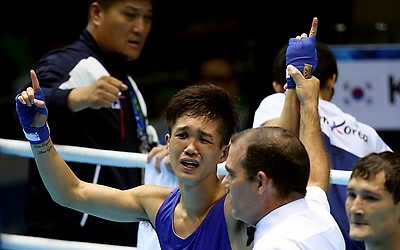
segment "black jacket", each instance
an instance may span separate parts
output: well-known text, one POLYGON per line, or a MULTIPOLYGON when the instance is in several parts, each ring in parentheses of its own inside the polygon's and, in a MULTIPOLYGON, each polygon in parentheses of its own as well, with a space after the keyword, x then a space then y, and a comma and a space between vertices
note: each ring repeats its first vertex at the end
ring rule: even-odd
MULTIPOLYGON (((91 84, 103 71, 98 68, 104 69, 112 76, 122 81, 133 89, 136 88, 136 93, 141 101, 141 108, 146 114, 146 107, 142 97, 133 80, 128 78, 128 62, 119 57, 104 55, 99 49, 90 33, 84 30, 77 41, 63 48, 49 52, 39 61, 35 70, 44 93, 46 102, 49 112, 48 120, 52 140, 56 144, 86 147, 100 149, 133 152, 139 152, 140 141, 137 136, 135 119, 131 99, 128 90, 123 92, 119 102, 115 104, 113 108, 87 109, 77 112, 71 112, 67 107, 67 96, 74 87, 91 84)), ((136 224, 132 227, 128 227, 129 223, 112 223, 89 215, 84 227, 79 226, 84 214, 61 206, 52 201, 40 178, 34 161, 32 159, 29 171, 28 193, 25 220, 29 235, 39 236, 57 238, 68 240, 77 240, 75 234, 79 234, 79 241, 92 241, 110 244, 125 244, 115 240, 122 234, 130 238, 130 241, 136 241, 136 224), (92 240, 93 235, 85 238, 85 234, 97 234, 96 240, 92 240)), ((142 169, 137 168, 113 167, 101 166, 97 183, 121 189, 127 189, 142 184, 142 169)), ((96 166, 68 161, 69 166, 78 177, 84 181, 93 182, 96 166)))

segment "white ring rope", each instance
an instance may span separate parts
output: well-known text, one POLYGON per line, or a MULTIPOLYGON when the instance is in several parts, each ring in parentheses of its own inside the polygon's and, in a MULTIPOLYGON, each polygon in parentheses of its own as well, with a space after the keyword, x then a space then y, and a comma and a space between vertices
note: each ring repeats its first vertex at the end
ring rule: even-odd
MULTIPOLYGON (((59 145, 55 145, 57 150, 66 161, 90 163, 95 164, 99 164, 107 166, 136 167, 145 168, 146 162, 146 154, 117 151, 104 150, 82 147, 59 145)), ((32 158, 33 155, 28 141, 3 139, 0 139, 0 154, 5 154, 32 158)))
MULTIPOLYGON (((128 152, 105 150, 81 147, 62 145, 54 145, 65 161, 90 163, 93 164, 100 164, 104 166, 111 166, 130 167, 145 168, 147 155, 145 154, 128 152)), ((7 234, 1 234, 4 249, 13 250, 18 250, 22 249, 27 250, 57 250, 61 249, 66 250, 81 250, 98 249, 96 250, 110 249, 117 250, 121 249, 131 250, 137 248, 127 247, 122 247, 98 244, 79 242, 64 241, 41 238, 7 234)), ((0 154, 13 155, 23 157, 33 157, 29 142, 20 140, 0 139, 0 154)), ((331 184, 347 185, 351 171, 338 170, 331 170, 331 184)), ((219 164, 217 174, 221 175, 227 174, 224 165, 219 164)))
MULTIPOLYGON (((100 164, 104 166, 136 167, 141 168, 145 168, 146 162, 146 154, 128 152, 105 150, 81 147, 62 145, 55 145, 57 150, 66 161, 91 163, 94 164, 100 164)), ((33 158, 29 142, 20 140, 0 139, 0 154, 5 154, 33 158)), ((331 169, 331 184, 347 185, 351 172, 352 171, 338 170, 331 169)), ((225 168, 220 164, 217 171, 220 176, 226 174, 225 168)))

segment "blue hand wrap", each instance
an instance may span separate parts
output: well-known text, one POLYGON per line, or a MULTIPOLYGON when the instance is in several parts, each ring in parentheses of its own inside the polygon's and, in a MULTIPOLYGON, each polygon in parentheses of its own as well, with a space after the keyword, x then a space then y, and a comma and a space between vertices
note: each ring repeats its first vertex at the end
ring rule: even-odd
MULTIPOLYGON (((31 126, 37 112, 44 115, 48 116, 48 109, 39 107, 33 104, 34 105, 29 106, 21 103, 18 99, 19 94, 15 97, 16 105, 16 110, 26 138, 29 140, 31 144, 39 144, 45 142, 49 137, 49 129, 47 124, 39 128, 33 127, 31 126)), ((35 92, 35 98, 41 100, 45 100, 43 91, 40 89, 35 92)))
MULTIPOLYGON (((288 46, 286 52, 286 66, 291 65, 295 66, 300 72, 304 74, 304 64, 308 64, 312 66, 311 70, 312 74, 316 69, 318 60, 317 56, 316 45, 316 37, 308 37, 300 39, 293 38, 289 39, 288 46)), ((286 74, 287 82, 287 88, 295 88, 296 85, 292 77, 288 73, 286 74)))

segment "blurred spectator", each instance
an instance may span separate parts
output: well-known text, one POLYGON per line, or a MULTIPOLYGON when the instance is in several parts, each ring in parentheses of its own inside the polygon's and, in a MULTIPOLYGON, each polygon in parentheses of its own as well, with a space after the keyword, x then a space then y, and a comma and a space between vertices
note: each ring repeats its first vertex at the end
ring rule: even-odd
MULTIPOLYGON (((140 91, 130 72, 129 63, 139 58, 152 26, 153 9, 151 0, 131 0, 127 1, 115 0, 106 1, 92 0, 88 2, 88 18, 86 27, 82 29, 79 37, 70 44, 58 49, 51 50, 40 59, 35 68, 39 80, 45 97, 47 107, 52 114, 48 120, 54 142, 58 144, 109 150, 142 153, 147 153, 151 146, 158 141, 156 133, 148 123, 146 104, 140 91)), ((34 160, 30 159, 27 206, 25 212, 26 234, 30 236, 136 247, 136 239, 138 223, 123 223, 107 220, 61 206, 52 200, 41 179, 34 160)), ((69 162, 73 173, 83 180, 125 190, 142 184, 142 169, 138 168, 113 167, 77 162, 69 162)), ((27 86, 32 84, 29 79, 27 86)))
MULTIPOLYGON (((234 98, 237 98, 239 106, 239 111, 241 118, 240 130, 244 129, 249 127, 251 123, 249 113, 250 115, 250 107, 248 94, 243 86, 239 68, 235 60, 225 50, 214 48, 198 57, 193 61, 193 65, 189 66, 188 81, 185 81, 185 85, 188 82, 209 82, 222 87, 228 91, 234 98)), ((152 94, 154 97, 153 106, 157 106, 157 110, 151 114, 157 113, 159 115, 151 117, 150 121, 157 131, 159 135, 159 141, 163 144, 165 135, 168 131, 167 124, 165 118, 165 109, 169 99, 174 93, 180 89, 184 84, 180 83, 176 83, 172 86, 160 86, 152 94)))
POLYGON ((233 97, 238 99, 239 109, 241 117, 241 121, 240 130, 242 130, 249 127, 249 111, 250 113, 249 99, 247 93, 242 85, 242 83, 240 75, 240 71, 237 66, 235 61, 229 54, 216 51, 206 54, 200 57, 200 60, 196 66, 192 77, 196 80, 207 82, 211 82, 226 89, 233 97))

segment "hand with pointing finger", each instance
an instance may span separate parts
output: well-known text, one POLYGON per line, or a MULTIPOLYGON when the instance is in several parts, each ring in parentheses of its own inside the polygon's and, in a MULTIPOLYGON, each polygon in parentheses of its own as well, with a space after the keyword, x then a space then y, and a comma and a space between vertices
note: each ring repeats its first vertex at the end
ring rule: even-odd
MULTIPOLYGON (((314 16, 312 23, 310 31, 308 36, 304 32, 302 35, 295 38, 290 38, 286 52, 286 66, 292 65, 298 69, 306 78, 310 78, 312 74, 316 69, 318 60, 317 56, 316 45, 316 37, 318 25, 318 19, 314 16)), ((287 73, 287 88, 295 88, 296 85, 292 77, 287 73)))
POLYGON ((39 144, 45 142, 49 137, 49 129, 46 123, 47 120, 48 110, 46 106, 43 91, 40 89, 39 82, 35 73, 32 69, 30 72, 32 83, 32 87, 28 87, 25 91, 23 91, 15 97, 16 105, 16 110, 25 135, 28 140, 33 144, 39 144))

